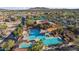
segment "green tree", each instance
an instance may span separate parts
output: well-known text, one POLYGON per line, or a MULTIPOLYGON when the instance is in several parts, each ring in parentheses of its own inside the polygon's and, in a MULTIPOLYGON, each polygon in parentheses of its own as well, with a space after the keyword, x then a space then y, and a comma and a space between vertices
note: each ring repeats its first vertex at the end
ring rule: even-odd
POLYGON ((38 51, 42 50, 43 46, 42 41, 38 41, 34 44, 36 45, 32 45, 34 46, 29 50, 34 51, 38 51))
POLYGON ((0 40, 2 40, 2 36, 0 34, 0 40))
POLYGON ((11 48, 15 45, 15 41, 10 39, 9 39, 7 43, 9 48, 11 48))
POLYGON ((7 42, 3 42, 1 45, 2 49, 6 49, 5 50, 9 47, 8 46, 7 42))
POLYGON ((0 24, 0 29, 6 29, 8 27, 6 23, 2 24, 0 24))
POLYGON ((18 27, 18 28, 17 32, 19 36, 22 36, 22 32, 23 32, 21 27, 18 27))
POLYGON ((2 48, 9 51, 13 46, 14 48, 15 42, 15 41, 10 39, 6 42, 4 42, 1 44, 2 48))
POLYGON ((32 20, 28 19, 26 23, 26 25, 32 25, 34 22, 34 20, 32 20))
POLYGON ((20 21, 21 17, 22 16, 17 16, 17 20, 18 18, 20 21))
POLYGON ((18 36, 18 32, 16 31, 15 31, 12 33, 16 36, 18 36))

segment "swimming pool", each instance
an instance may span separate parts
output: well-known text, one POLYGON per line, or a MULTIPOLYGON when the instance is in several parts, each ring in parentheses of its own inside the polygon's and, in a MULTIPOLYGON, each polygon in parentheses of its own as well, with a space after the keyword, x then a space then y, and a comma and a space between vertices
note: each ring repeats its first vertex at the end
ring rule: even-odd
MULTIPOLYGON (((36 39, 37 37, 40 41, 41 39, 43 43, 43 45, 47 46, 52 45, 61 44, 63 42, 61 38, 56 37, 52 37, 40 36, 35 37, 37 36, 29 36, 29 40, 31 41, 36 39)), ((22 42, 19 46, 19 48, 31 48, 32 46, 32 44, 29 44, 25 42, 22 42)))
POLYGON ((32 35, 28 37, 29 40, 32 41, 30 40, 35 40, 36 38, 37 37, 32 35))
POLYGON ((50 38, 45 38, 47 39, 43 40, 43 44, 46 46, 52 45, 61 44, 63 42, 62 39, 55 37, 48 37, 50 38))
POLYGON ((59 44, 63 42, 61 38, 59 37, 46 37, 46 35, 44 34, 40 34, 40 29, 34 28, 32 30, 31 28, 29 34, 30 34, 28 38, 31 42, 31 40, 36 40, 37 39, 42 40, 43 44, 46 46, 59 44))
POLYGON ((32 44, 29 44, 25 42, 22 42, 19 46, 19 48, 27 48, 32 47, 32 44))
POLYGON ((40 28, 38 27, 34 28, 30 28, 29 31, 29 35, 32 36, 30 35, 36 36, 40 34, 40 28))
POLYGON ((61 38, 57 37, 52 37, 40 36, 35 37, 37 36, 29 36, 29 40, 32 41, 30 40, 35 40, 37 38, 40 40, 42 40, 43 44, 46 46, 50 45, 54 45, 59 44, 63 42, 61 38))

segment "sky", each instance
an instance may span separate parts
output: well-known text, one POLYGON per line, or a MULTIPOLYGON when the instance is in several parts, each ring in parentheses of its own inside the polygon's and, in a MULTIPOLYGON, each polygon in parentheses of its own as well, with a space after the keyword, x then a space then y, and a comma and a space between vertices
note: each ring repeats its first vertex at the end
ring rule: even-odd
POLYGON ((79 0, 0 0, 0 8, 4 8, 5 10, 5 8, 9 9, 28 9, 30 7, 41 7, 54 8, 61 8, 74 9, 79 9, 79 0), (11 7, 12 7, 13 8, 11 8, 11 7))

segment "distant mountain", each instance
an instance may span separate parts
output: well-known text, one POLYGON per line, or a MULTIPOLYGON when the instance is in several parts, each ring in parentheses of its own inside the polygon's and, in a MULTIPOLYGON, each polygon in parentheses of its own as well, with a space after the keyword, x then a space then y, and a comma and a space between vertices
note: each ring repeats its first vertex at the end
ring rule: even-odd
POLYGON ((2 7, 4 8, 0 8, 2 10, 50 10, 50 8, 41 7, 37 7, 33 8, 35 7, 32 8, 28 7, 30 8, 18 7, 4 7, 6 8, 2 7))
POLYGON ((7 10, 5 9, 4 9, 0 8, 0 10, 7 10))
POLYGON ((51 10, 49 8, 41 7, 37 7, 33 8, 29 8, 28 10, 51 10))
POLYGON ((0 9, 5 10, 26 10, 30 8, 26 7, 0 7, 0 9))
POLYGON ((12 10, 22 10, 33 11, 37 10, 38 12, 39 10, 46 11, 53 10, 57 11, 62 10, 72 10, 73 11, 74 10, 79 11, 79 9, 67 9, 61 8, 63 9, 59 8, 61 9, 56 8, 52 8, 42 7, 0 7, 0 11, 5 11, 9 10, 7 11, 12 10))

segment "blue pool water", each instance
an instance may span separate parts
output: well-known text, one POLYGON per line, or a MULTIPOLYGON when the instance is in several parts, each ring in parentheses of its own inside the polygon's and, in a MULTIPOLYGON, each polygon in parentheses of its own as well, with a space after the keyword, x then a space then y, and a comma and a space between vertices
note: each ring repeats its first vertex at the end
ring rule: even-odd
POLYGON ((43 40, 43 44, 46 46, 50 45, 54 45, 62 43, 62 40, 60 38, 54 37, 48 37, 50 38, 46 38, 46 40, 43 40))
POLYGON ((45 38, 46 37, 41 35, 37 36, 31 35, 33 36, 29 36, 28 38, 30 41, 33 40, 37 39, 44 40, 45 38))
POLYGON ((34 28, 30 29, 28 40, 29 38, 30 42, 32 40, 38 39, 42 40, 43 44, 46 46, 50 45, 54 45, 59 44, 63 42, 61 38, 55 37, 47 37, 43 34, 40 34, 40 29, 38 28, 34 28))
POLYGON ((36 38, 36 36, 32 36, 34 35, 28 37, 28 38, 31 42, 31 40, 35 40, 36 38))
POLYGON ((35 38, 37 38, 41 40, 42 40, 43 44, 46 46, 50 45, 54 45, 59 44, 63 42, 61 38, 53 37, 40 36, 34 37, 36 36, 29 36, 29 40, 35 40, 35 38))
POLYGON ((38 36, 36 37, 41 40, 45 40, 45 36, 40 35, 38 36))
POLYGON ((40 28, 38 27, 34 28, 29 29, 29 35, 28 39, 31 40, 40 39, 44 39, 45 37, 45 35, 44 34, 40 34, 40 28))
POLYGON ((19 48, 28 48, 32 46, 32 44, 28 44, 25 42, 24 42, 20 44, 19 48))
POLYGON ((40 30, 39 27, 35 27, 37 28, 33 28, 29 29, 29 35, 32 36, 30 35, 36 36, 40 34, 40 30))
MULTIPOLYGON (((42 40, 43 44, 46 46, 59 44, 63 42, 61 38, 53 37, 52 37, 40 36, 42 35, 38 36, 30 36, 28 37, 30 41, 33 40, 35 40, 37 38, 41 40, 42 40)), ((19 48, 27 48, 32 47, 32 44, 28 44, 25 42, 24 42, 20 44, 19 48)))

